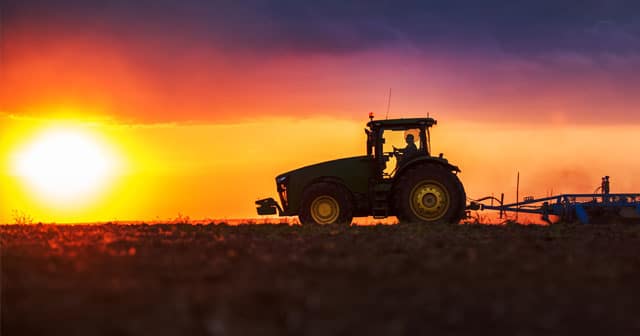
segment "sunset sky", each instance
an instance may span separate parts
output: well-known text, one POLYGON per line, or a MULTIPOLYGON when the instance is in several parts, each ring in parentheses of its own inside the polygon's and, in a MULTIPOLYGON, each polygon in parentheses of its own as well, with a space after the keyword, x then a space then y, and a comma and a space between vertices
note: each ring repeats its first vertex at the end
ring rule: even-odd
POLYGON ((521 172, 521 195, 543 196, 550 192, 593 192, 603 175, 611 175, 613 192, 640 192, 640 159, 636 154, 640 124, 640 3, 636 1, 340 1, 176 1, 5 0, 0 3, 0 223, 13 222, 12 211, 24 212, 41 222, 83 222, 125 220, 168 220, 179 215, 216 219, 255 217, 254 200, 275 195, 274 176, 299 166, 365 152, 364 124, 370 111, 384 118, 389 90, 393 89, 390 118, 430 115, 439 121, 432 134, 432 148, 462 168, 461 178, 471 198, 505 191, 507 199, 515 199, 515 173, 521 172), (97 183, 85 186, 80 180, 88 172, 97 183), (95 156, 91 168, 76 155, 95 156), (79 139, 92 145, 68 150, 79 139), (77 169, 64 170, 65 162, 73 162, 77 169), (44 159, 32 159, 40 151, 48 153, 44 159))

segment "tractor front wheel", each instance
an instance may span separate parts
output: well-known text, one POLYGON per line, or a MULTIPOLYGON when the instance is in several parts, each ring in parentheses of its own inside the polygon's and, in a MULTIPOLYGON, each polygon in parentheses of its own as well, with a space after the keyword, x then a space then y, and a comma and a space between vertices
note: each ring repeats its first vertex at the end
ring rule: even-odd
POLYGON ((394 191, 394 207, 400 222, 421 223, 429 224, 434 223, 457 223, 463 218, 466 202, 466 195, 462 184, 456 175, 440 165, 426 164, 409 169, 400 176, 394 191))
POLYGON ((349 192, 344 187, 331 183, 320 182, 310 186, 304 191, 302 201, 302 206, 299 217, 301 224, 306 225, 316 225, 339 224, 350 225, 353 218, 353 208, 349 192))

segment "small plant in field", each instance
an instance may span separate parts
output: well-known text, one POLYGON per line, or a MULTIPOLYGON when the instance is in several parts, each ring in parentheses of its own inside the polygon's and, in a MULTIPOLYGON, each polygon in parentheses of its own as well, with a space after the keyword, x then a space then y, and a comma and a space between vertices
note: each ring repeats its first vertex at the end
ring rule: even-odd
POLYGON ((12 215, 14 222, 14 224, 23 225, 28 225, 33 223, 33 217, 32 217, 25 212, 23 211, 19 211, 14 209, 13 211, 12 209, 12 215))
POLYGON ((524 225, 514 219, 506 219, 502 224, 508 227, 515 227, 524 225))
POLYGON ((178 213, 178 216, 172 220, 172 223, 175 224, 190 224, 190 217, 188 216, 183 215, 182 213, 178 213))
POLYGON ((481 214, 477 211, 475 211, 465 220, 461 223, 465 224, 480 225, 489 223, 489 220, 487 216, 481 214))

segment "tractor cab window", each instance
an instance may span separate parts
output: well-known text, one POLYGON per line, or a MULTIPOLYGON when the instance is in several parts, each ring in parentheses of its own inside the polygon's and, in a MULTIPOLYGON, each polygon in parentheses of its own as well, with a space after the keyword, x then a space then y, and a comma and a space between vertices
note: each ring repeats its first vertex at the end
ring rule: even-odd
POLYGON ((420 129, 408 129, 406 130, 385 130, 382 135, 384 141, 382 141, 382 151, 387 159, 386 167, 383 171, 385 175, 392 176, 399 164, 404 160, 414 156, 427 153, 425 141, 420 140, 425 138, 423 133, 422 139, 420 129))

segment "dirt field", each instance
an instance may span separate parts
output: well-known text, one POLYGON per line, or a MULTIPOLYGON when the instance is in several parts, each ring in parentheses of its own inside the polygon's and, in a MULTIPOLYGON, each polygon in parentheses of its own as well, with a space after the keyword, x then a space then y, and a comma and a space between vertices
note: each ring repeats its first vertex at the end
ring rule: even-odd
POLYGON ((541 334, 638 334, 640 330, 640 226, 622 225, 581 226, 560 224, 552 226, 491 226, 473 225, 422 227, 403 225, 338 228, 312 228, 282 225, 184 225, 0 226, 2 249, 2 335, 52 334, 63 335, 244 335, 251 334, 328 335, 503 334, 518 335, 541 334))

